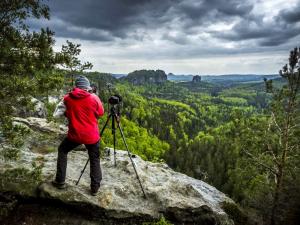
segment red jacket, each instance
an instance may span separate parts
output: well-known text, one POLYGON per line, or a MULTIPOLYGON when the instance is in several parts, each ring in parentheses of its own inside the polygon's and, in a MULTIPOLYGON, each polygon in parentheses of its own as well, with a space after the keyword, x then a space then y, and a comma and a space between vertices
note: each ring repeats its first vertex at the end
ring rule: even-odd
POLYGON ((86 91, 78 88, 74 88, 73 91, 68 94, 64 97, 64 102, 66 106, 66 110, 65 115, 68 119, 69 122, 68 127, 68 139, 77 143, 84 144, 93 144, 100 140, 100 136, 98 127, 98 123, 97 119, 104 114, 104 109, 102 104, 100 100, 97 96, 86 91))

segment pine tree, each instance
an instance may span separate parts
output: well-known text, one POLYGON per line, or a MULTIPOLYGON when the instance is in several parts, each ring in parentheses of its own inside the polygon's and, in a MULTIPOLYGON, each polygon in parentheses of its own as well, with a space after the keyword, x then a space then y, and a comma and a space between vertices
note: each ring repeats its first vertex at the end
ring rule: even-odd
POLYGON ((278 142, 276 146, 269 144, 269 151, 273 154, 273 158, 275 178, 275 185, 272 210, 271 215, 271 225, 276 225, 276 217, 280 199, 282 194, 284 183, 285 182, 290 159, 298 153, 299 155, 299 143, 298 139, 295 135, 300 124, 299 107, 300 71, 300 48, 296 48, 290 52, 289 64, 286 64, 280 72, 280 76, 288 82, 280 89, 275 89, 274 87, 270 82, 266 81, 267 87, 269 92, 272 93, 273 98, 273 102, 271 106, 271 118, 270 129, 274 128, 275 137, 278 142))
MULTIPOLYGON (((34 95, 38 90, 41 85, 44 87, 51 87, 46 84, 50 78, 49 73, 52 78, 58 74, 50 72, 55 69, 55 65, 59 64, 63 62, 63 58, 61 54, 53 52, 54 38, 54 33, 47 28, 43 29, 39 32, 31 31, 26 23, 30 17, 37 19, 44 18, 49 19, 49 9, 47 5, 43 4, 43 0, 4 0, 0 2, 0 100, 0 119, 1 129, 4 134, 5 129, 11 127, 11 117, 15 109, 24 104, 28 104, 28 97, 34 95), (43 78, 41 82, 41 77, 43 78)), ((39 90, 48 91, 48 89, 41 88, 39 90)), ((56 78, 56 85, 59 84, 58 80, 56 78)))
POLYGON ((61 52, 64 58, 64 62, 65 61, 62 65, 67 69, 68 69, 71 76, 71 86, 75 85, 74 84, 74 72, 83 72, 81 71, 92 69, 93 65, 91 64, 93 63, 87 62, 82 63, 78 57, 80 54, 81 53, 80 44, 75 44, 67 40, 67 45, 63 45, 62 47, 62 51, 61 52))

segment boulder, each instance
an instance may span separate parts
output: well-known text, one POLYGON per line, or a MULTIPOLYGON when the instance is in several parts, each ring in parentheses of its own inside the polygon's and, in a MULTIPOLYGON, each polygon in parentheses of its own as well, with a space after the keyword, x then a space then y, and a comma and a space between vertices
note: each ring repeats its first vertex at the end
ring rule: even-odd
MULTIPOLYGON (((87 224, 97 224, 106 220, 105 224, 141 224, 146 221, 155 221, 163 216, 175 224, 233 225, 234 223, 230 216, 226 213, 223 206, 228 205, 236 206, 234 202, 224 194, 203 181, 195 179, 174 171, 164 163, 155 163, 142 160, 139 156, 131 156, 146 194, 146 199, 143 195, 127 151, 116 150, 116 167, 114 163, 114 157, 113 150, 108 148, 102 153, 101 162, 103 177, 100 189, 96 197, 90 195, 90 185, 89 168, 88 166, 78 185, 75 184, 88 158, 87 151, 73 151, 69 153, 67 173, 67 189, 59 190, 52 186, 50 181, 53 180, 56 170, 57 151, 36 151, 31 144, 36 136, 35 132, 57 133, 63 131, 41 119, 35 118, 22 119, 18 118, 18 122, 24 124, 33 130, 33 136, 29 137, 30 141, 21 148, 18 161, 1 159, 0 170, 0 193, 10 193, 15 196, 19 196, 23 199, 30 199, 45 204, 56 202, 60 209, 55 213, 62 213, 62 209, 71 208, 72 214, 64 219, 71 221, 81 213, 88 217, 82 220, 91 221, 87 224)), ((57 224, 60 216, 47 216, 47 220, 57 224)), ((7 146, 1 146, 0 153, 4 151, 7 146)), ((52 140, 48 145, 54 144, 52 140)))

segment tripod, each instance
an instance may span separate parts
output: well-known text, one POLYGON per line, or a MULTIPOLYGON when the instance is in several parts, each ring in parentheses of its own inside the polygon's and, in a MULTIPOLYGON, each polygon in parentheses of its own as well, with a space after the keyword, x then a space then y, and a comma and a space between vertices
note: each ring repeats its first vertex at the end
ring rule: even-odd
MULTIPOLYGON (((100 137, 103 134, 105 129, 108 124, 108 123, 111 118, 112 126, 113 141, 114 157, 114 164, 116 167, 116 148, 115 150, 116 142, 116 124, 117 122, 117 126, 120 131, 122 139, 124 143, 129 157, 135 172, 137 180, 138 180, 140 186, 143 193, 143 197, 146 198, 146 193, 145 195, 144 189, 142 185, 141 181, 137 172, 135 164, 133 160, 130 152, 128 148, 127 142, 126 142, 124 134, 120 124, 120 119, 119 114, 117 109, 117 105, 115 104, 116 105, 111 105, 109 114, 105 124, 100 133, 100 137)), ((76 183, 77 186, 90 160, 89 157, 76 183)))

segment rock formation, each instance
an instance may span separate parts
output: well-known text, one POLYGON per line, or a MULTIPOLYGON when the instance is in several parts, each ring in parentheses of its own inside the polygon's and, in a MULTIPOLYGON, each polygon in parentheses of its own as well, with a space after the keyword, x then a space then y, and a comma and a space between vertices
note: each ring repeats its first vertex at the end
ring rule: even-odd
POLYGON ((131 73, 128 74, 128 76, 123 78, 124 79, 136 85, 151 84, 159 84, 163 83, 167 81, 167 76, 165 72, 161 70, 155 70, 157 71, 151 70, 138 70, 140 71, 135 71, 131 73))
MULTIPOLYGON (((36 212, 39 219, 50 221, 54 224, 75 224, 74 219, 79 224, 99 224, 104 221, 104 224, 141 224, 146 221, 154 221, 163 216, 174 224, 234 225, 234 223, 230 216, 225 212, 228 205, 236 210, 235 203, 220 191, 204 182, 174 171, 163 163, 155 163, 144 161, 138 156, 132 157, 148 198, 144 199, 130 160, 126 151, 118 150, 116 155, 117 167, 114 166, 112 150, 107 148, 102 154, 101 161, 103 176, 100 190, 97 196, 91 196, 89 192, 90 179, 89 174, 89 168, 87 168, 78 186, 75 185, 88 156, 84 149, 71 152, 68 157, 67 180, 68 185, 66 190, 59 190, 53 187, 50 182, 55 175, 57 154, 56 149, 66 129, 54 123, 48 123, 45 119, 33 118, 24 119, 16 118, 14 123, 29 128, 31 132, 24 145, 20 150, 17 161, 6 159, 3 154, 10 146, 4 143, 0 148, 1 161, 0 172, 0 203, 4 192, 6 196, 17 196, 17 199, 29 199, 37 204, 36 209, 31 211, 27 208, 31 212, 36 212), (55 210, 49 211, 44 219, 40 210, 55 205, 55 210), (67 213, 62 214, 65 209, 69 209, 67 213), (44 142, 39 135, 45 138, 44 142)), ((13 203, 7 210, 6 217, 2 215, 2 225, 9 220, 17 218, 20 212, 13 203)), ((34 221, 32 217, 28 219, 31 214, 26 210, 26 215, 22 215, 23 220, 34 221)))
POLYGON ((201 76, 199 75, 195 75, 194 77, 193 75, 193 79, 192 82, 195 83, 200 83, 201 81, 201 76))

